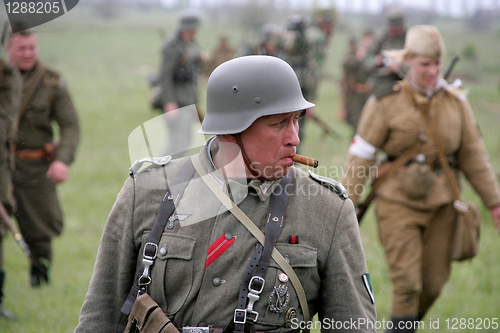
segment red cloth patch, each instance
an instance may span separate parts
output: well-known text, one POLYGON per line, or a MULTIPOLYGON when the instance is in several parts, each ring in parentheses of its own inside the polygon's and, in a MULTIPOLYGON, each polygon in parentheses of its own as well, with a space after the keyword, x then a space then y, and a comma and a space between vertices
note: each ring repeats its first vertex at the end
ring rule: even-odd
POLYGON ((235 239, 235 237, 233 237, 229 240, 227 240, 224 234, 218 238, 214 243, 210 245, 207 256, 206 267, 207 267, 214 261, 232 245, 235 239))
POLYGON ((291 244, 298 244, 299 242, 299 236, 297 235, 289 235, 288 243, 291 244))

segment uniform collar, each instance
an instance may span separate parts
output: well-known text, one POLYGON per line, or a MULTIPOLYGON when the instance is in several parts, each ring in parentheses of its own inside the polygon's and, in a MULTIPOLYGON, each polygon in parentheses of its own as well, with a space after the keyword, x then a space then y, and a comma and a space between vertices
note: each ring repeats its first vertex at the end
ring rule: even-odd
POLYGON ((217 152, 218 148, 216 137, 215 136, 208 139, 205 144, 204 147, 200 153, 202 163, 208 173, 230 197, 236 204, 237 204, 245 199, 249 192, 257 195, 262 202, 266 201, 280 182, 279 180, 275 181, 269 181, 253 179, 248 182, 247 179, 227 179, 215 166, 211 156, 217 152))
POLYGON ((421 94, 427 96, 430 100, 444 85, 445 87, 446 81, 442 78, 440 78, 437 83, 436 86, 431 92, 427 93, 418 88, 412 81, 409 76, 407 80, 407 81, 412 90, 413 90, 420 93, 421 94))

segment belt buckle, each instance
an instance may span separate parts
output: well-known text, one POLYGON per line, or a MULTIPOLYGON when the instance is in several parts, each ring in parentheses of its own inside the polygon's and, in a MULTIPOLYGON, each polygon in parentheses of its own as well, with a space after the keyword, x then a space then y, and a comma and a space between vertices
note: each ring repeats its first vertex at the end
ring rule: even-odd
POLYGON ((182 333, 210 333, 210 328, 208 327, 183 327, 182 329, 182 333))

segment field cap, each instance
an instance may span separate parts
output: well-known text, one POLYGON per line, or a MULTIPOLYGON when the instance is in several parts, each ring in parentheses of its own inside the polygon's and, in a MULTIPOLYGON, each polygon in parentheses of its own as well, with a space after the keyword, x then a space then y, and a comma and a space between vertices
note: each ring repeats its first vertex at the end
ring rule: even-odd
POLYGON ((441 36, 438 30, 435 26, 427 25, 417 25, 410 28, 406 34, 405 47, 406 54, 412 53, 429 57, 433 59, 439 59, 443 57, 445 52, 444 44, 441 36))
POLYGON ((180 14, 179 19, 179 29, 182 30, 195 30, 200 26, 201 22, 200 16, 199 16, 198 12, 195 11, 190 9, 187 9, 180 14))

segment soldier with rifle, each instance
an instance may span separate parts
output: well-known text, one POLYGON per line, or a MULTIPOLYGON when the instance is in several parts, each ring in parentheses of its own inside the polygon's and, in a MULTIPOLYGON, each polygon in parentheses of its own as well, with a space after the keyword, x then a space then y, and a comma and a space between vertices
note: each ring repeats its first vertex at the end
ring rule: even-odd
POLYGON ((7 43, 7 49, 10 64, 20 70, 23 84, 22 96, 18 113, 18 123, 15 139, 15 170, 13 174, 14 191, 17 207, 15 215, 22 234, 31 251, 30 281, 33 288, 49 282, 49 274, 52 257, 52 238, 60 234, 63 227, 63 217, 55 186, 65 181, 69 174, 69 165, 73 162, 79 141, 79 124, 78 117, 66 85, 64 81, 57 72, 38 59, 38 40, 36 34, 20 27, 10 34, 7 43), (59 128, 59 142, 54 142, 53 124, 59 128))
MULTIPOLYGON (((0 220, 0 318, 16 319, 15 315, 6 310, 3 305, 4 287, 5 283, 6 273, 3 267, 3 247, 2 240, 9 228, 10 216, 15 211, 15 200, 13 194, 13 189, 11 175, 13 167, 13 145, 15 125, 21 96, 21 78, 17 69, 9 64, 2 58, 0 58, 0 208, 2 214, 0 220)), ((0 54, 1 56, 8 31, 8 22, 6 22, 3 29, 1 37, 0 54)))
POLYGON ((460 214, 468 212, 470 207, 460 207, 459 192, 456 182, 463 173, 491 213, 495 226, 500 231, 500 190, 471 108, 463 92, 445 81, 441 75, 444 47, 440 32, 433 26, 414 26, 408 30, 404 49, 390 54, 402 59, 409 69, 405 79, 394 84, 392 90, 372 95, 365 105, 357 132, 349 149, 342 182, 346 187, 355 205, 364 191, 366 178, 379 150, 386 152, 389 169, 376 180, 377 187, 373 195, 376 200, 375 210, 380 240, 385 251, 393 284, 392 313, 393 332, 415 332, 413 323, 422 319, 437 299, 451 274, 451 260, 461 260, 452 255, 456 242, 455 235, 460 214))

